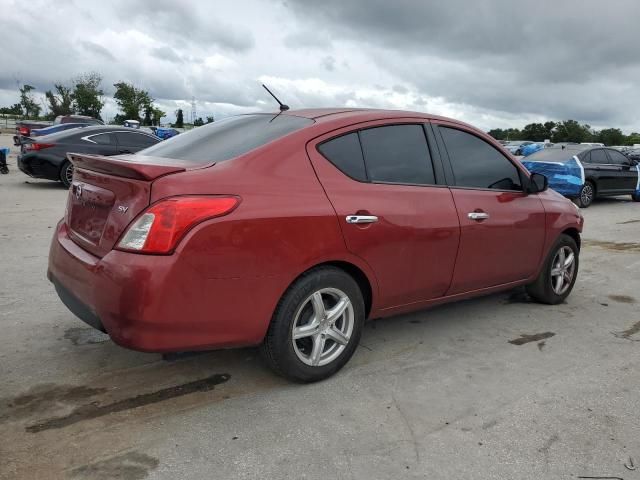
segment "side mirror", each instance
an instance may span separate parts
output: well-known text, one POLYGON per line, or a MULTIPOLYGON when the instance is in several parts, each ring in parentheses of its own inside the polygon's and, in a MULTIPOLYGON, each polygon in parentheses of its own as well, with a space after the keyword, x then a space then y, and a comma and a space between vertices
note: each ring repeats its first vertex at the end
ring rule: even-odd
POLYGON ((527 193, 539 193, 544 191, 548 189, 548 180, 546 176, 538 173, 532 173, 529 178, 529 184, 527 189, 527 193))

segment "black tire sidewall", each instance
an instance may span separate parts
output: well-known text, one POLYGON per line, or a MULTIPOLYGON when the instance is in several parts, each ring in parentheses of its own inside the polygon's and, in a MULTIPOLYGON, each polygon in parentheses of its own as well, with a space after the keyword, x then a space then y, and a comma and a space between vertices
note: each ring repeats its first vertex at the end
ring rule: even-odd
POLYGON ((309 272, 297 280, 287 291, 283 296, 277 308, 273 318, 262 350, 269 350, 266 354, 268 362, 280 374, 292 380, 302 382, 312 382, 324 379, 334 374, 346 364, 357 348, 362 331, 365 315, 364 303, 361 291, 354 279, 345 272, 337 268, 329 267, 320 267, 309 272), (296 313, 301 304, 314 292, 323 288, 336 288, 342 291, 350 298, 354 311, 354 327, 349 343, 341 355, 328 365, 314 367, 307 365, 299 359, 295 352, 291 338, 291 332, 296 313))

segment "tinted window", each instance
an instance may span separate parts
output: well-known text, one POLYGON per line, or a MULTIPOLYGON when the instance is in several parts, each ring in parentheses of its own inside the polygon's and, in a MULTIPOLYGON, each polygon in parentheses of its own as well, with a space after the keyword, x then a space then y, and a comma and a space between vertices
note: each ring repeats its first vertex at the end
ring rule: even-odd
POLYGON ((286 114, 276 116, 269 114, 255 114, 231 117, 202 126, 173 137, 139 153, 143 155, 188 160, 198 164, 206 164, 212 162, 220 162, 236 157, 313 123, 313 120, 286 114))
POLYGON ((112 134, 107 133, 103 134, 95 135, 88 137, 88 140, 92 141, 98 144, 105 145, 114 145, 115 141, 112 134))
POLYGON ((357 133, 351 133, 325 142, 318 146, 320 153, 345 174, 352 178, 362 181, 366 181, 367 179, 360 143, 357 133))
POLYGON ((396 125, 367 129, 360 132, 360 138, 369 179, 373 181, 414 184, 435 184, 434 173, 424 131, 422 125, 396 125))
POLYGON ((611 161, 611 163, 615 164, 624 165, 628 165, 629 164, 629 160, 622 154, 616 151, 612 150, 607 150, 607 153, 611 161))
POLYGON ((502 190, 521 190, 519 174, 517 168, 503 155, 495 148, 483 140, 471 134, 453 128, 440 127, 454 174, 456 186, 497 189, 502 190))
POLYGON ((155 145, 159 140, 151 136, 135 132, 115 132, 117 143, 121 146, 146 147, 151 145, 155 145))
POLYGON ((600 149, 595 149, 597 150, 592 150, 590 153, 590 162, 588 163, 601 164, 606 164, 610 163, 606 155, 604 150, 600 149))

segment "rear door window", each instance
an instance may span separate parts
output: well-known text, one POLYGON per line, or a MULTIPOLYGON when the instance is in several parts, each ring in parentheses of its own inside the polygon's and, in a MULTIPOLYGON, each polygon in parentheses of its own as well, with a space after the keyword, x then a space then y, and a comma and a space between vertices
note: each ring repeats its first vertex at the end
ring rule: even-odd
POLYGON ((160 140, 155 138, 150 135, 134 132, 121 132, 115 132, 116 139, 119 146, 144 147, 155 145, 160 140))
POLYGON ((93 135, 85 138, 88 140, 101 145, 115 145, 116 143, 113 134, 108 133, 104 133, 104 134, 93 135))
POLYGON ((439 129, 442 135, 450 161, 455 179, 455 185, 461 187, 504 190, 522 190, 518 168, 508 160, 503 154, 490 144, 476 136, 458 129, 440 126, 439 129))
POLYGON ((359 181, 367 181, 367 177, 360 143, 357 132, 355 132, 332 139, 321 144, 318 147, 319 152, 341 171, 348 176, 359 181))
POLYGON ((597 164, 608 164, 609 162, 604 150, 602 149, 595 149, 590 152, 590 163, 597 164))
POLYGON ((374 182, 432 185, 436 183, 430 154, 423 126, 419 125, 407 124, 409 125, 394 125, 370 128, 360 132, 360 139, 367 171, 369 179, 374 182))
POLYGON ((191 161, 195 164, 203 165, 213 162, 221 162, 234 158, 314 123, 312 119, 286 114, 275 115, 271 114, 254 114, 231 117, 198 127, 164 141, 138 153, 145 155, 191 161))

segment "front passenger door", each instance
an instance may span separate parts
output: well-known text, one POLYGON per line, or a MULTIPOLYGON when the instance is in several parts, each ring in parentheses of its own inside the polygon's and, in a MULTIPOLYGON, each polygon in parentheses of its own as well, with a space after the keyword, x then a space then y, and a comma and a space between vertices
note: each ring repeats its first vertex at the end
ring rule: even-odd
POLYGON ((631 166, 631 161, 618 151, 611 149, 605 149, 606 152, 610 160, 610 163, 618 167, 617 174, 612 186, 612 190, 627 194, 635 191, 638 178, 638 173, 637 169, 631 166))
POLYGON ((455 124, 440 124, 437 128, 441 147, 440 152, 446 164, 447 180, 457 209, 461 231, 460 243, 451 286, 447 295, 458 294, 523 280, 531 277, 536 273, 541 261, 545 234, 545 215, 543 206, 537 195, 523 192, 521 177, 526 175, 497 148, 473 132, 455 124))

